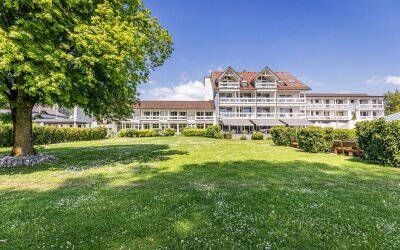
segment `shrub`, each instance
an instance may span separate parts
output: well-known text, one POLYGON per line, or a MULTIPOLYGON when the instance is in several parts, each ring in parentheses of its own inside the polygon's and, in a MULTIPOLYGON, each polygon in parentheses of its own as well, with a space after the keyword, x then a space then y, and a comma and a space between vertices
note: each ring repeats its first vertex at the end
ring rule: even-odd
POLYGON ((298 143, 300 148, 307 152, 314 152, 312 153, 321 152, 327 152, 332 145, 333 141, 333 129, 329 128, 308 127, 306 128, 302 128, 297 131, 297 137, 298 143))
POLYGON ((262 132, 254 132, 251 137, 252 140, 263 140, 264 136, 262 132))
POLYGON ((222 130, 221 129, 219 125, 210 125, 212 126, 208 126, 204 134, 205 137, 211 138, 215 138, 217 133, 218 133, 222 130))
POLYGON ((272 138, 273 142, 275 145, 284 146, 290 146, 291 142, 292 139, 296 139, 297 131, 293 128, 277 126, 275 127, 273 127, 270 131, 272 138))
POLYGON ((334 129, 333 132, 333 136, 334 140, 343 140, 356 139, 356 133, 355 129, 334 129))
POLYGON ((119 131, 119 136, 122 137, 137 137, 138 135, 137 131, 139 130, 136 129, 123 129, 119 131))
POLYGON ((143 129, 141 130, 137 130, 137 137, 155 137, 160 136, 159 131, 154 129, 143 129))
POLYGON ((232 133, 226 132, 223 133, 223 138, 226 139, 232 139, 232 133))
POLYGON ((384 165, 388 165, 398 167, 400 167, 400 121, 386 122, 383 118, 378 120, 370 121, 365 121, 356 123, 356 133, 358 140, 359 145, 363 152, 366 159, 380 163, 384 165))
POLYGON ((174 136, 176 132, 175 129, 171 128, 167 128, 163 130, 163 135, 166 136, 174 136))
MULTIPOLYGON (((39 145, 57 143, 77 141, 92 140, 105 139, 107 135, 107 128, 67 128, 48 126, 37 126, 33 125, 33 142, 35 145, 39 145)), ((13 142, 13 130, 11 125, 0 125, 0 147, 7 147, 12 146, 13 142)))
POLYGON ((214 137, 214 138, 219 139, 224 139, 224 134, 221 132, 217 132, 214 137))
POLYGON ((190 128, 186 128, 185 130, 184 128, 183 135, 186 136, 200 136, 200 137, 204 136, 204 135, 206 131, 206 129, 190 128))
POLYGON ((242 140, 247 140, 247 137, 245 135, 241 135, 239 139, 242 140))

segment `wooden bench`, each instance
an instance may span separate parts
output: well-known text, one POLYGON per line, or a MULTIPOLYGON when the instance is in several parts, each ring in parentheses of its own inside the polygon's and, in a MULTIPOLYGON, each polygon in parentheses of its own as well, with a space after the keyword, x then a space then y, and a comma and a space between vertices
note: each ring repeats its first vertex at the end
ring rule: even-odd
POLYGON ((291 147, 298 148, 299 147, 298 143, 296 139, 291 139, 291 147))
POLYGON ((342 141, 343 151, 345 155, 349 155, 350 153, 354 156, 358 156, 358 157, 362 155, 362 152, 357 143, 355 140, 348 140, 346 141, 342 141))
POLYGON ((342 141, 338 140, 334 140, 333 144, 330 151, 332 152, 330 153, 344 154, 342 141))

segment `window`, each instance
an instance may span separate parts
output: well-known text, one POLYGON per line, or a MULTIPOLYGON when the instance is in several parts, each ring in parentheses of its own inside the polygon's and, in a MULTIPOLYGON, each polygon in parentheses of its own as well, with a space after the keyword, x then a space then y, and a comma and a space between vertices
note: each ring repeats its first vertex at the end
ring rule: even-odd
POLYGON ((251 98, 251 93, 241 93, 240 96, 242 98, 251 98))
POLYGON ((287 80, 291 83, 295 83, 297 82, 293 79, 289 79, 287 80))
POLYGON ((136 129, 140 129, 141 127, 141 125, 139 124, 135 124, 134 127, 136 129))
POLYGON ((204 112, 198 112, 200 111, 196 112, 196 116, 204 116, 204 112))
POLYGON ((152 115, 155 117, 159 117, 160 113, 161 112, 152 112, 152 115))
POLYGON ((213 116, 213 112, 205 112, 205 116, 213 116))
POLYGON ((143 112, 144 116, 151 116, 151 112, 147 111, 143 112))
POLYGON ((317 111, 314 113, 318 116, 321 114, 319 113, 321 112, 317 111))
POLYGON ((292 108, 280 108, 280 113, 292 113, 292 108))
POLYGON ((336 104, 344 104, 344 101, 342 100, 336 100, 336 104))
POLYGON ((233 111, 232 107, 222 107, 221 110, 221 112, 232 112, 233 111))
POLYGON ((350 103, 354 104, 356 102, 354 100, 350 100, 350 103))
POLYGON ((279 97, 282 98, 290 98, 293 96, 289 94, 280 94, 279 97))
POLYGON ((376 117, 377 116, 377 112, 372 112, 373 116, 376 117))
POLYGON ((318 105, 319 101, 318 98, 317 100, 316 98, 315 103, 317 103, 318 105))
POLYGON ((170 128, 172 128, 176 130, 177 130, 177 126, 178 128, 177 124, 170 124, 170 128))
POLYGON ((179 112, 179 116, 186 116, 186 112, 179 112))
POLYGON ((126 130, 127 129, 128 129, 132 128, 132 124, 128 123, 125 125, 126 130))
POLYGON ((363 111, 359 114, 362 116, 367 117, 368 116, 368 112, 367 111, 363 111))
POLYGON ((178 112, 174 111, 172 112, 170 112, 170 116, 177 116, 178 114, 178 112))
POLYGON ((220 93, 220 98, 232 98, 232 93, 220 93))
POLYGON ((157 129, 159 128, 159 124, 154 124, 153 123, 152 128, 157 129))
POLYGON ((265 98, 269 98, 270 96, 270 94, 268 93, 257 93, 257 97, 265 98))
POLYGON ((150 124, 143 124, 143 128, 146 129, 150 129, 150 124))
POLYGON ((241 111, 244 113, 250 113, 251 111, 251 107, 244 107, 240 109, 242 110, 241 111))
POLYGON ((269 113, 270 111, 270 107, 258 107, 257 109, 257 113, 269 113))

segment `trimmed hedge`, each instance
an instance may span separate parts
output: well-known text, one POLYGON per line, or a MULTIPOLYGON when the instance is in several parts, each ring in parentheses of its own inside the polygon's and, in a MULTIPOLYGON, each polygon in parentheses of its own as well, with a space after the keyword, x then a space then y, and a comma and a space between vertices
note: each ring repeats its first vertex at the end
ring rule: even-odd
POLYGON ((263 140, 264 138, 264 136, 262 132, 255 132, 251 135, 251 139, 254 140, 263 140))
POLYGON ((383 119, 378 120, 370 121, 365 121, 356 123, 356 132, 358 139, 359 145, 363 152, 365 158, 369 160, 377 162, 384 165, 388 165, 398 167, 400 167, 400 121, 387 122, 383 119))
POLYGON ((273 127, 270 131, 272 138, 273 142, 275 145, 284 146, 290 146, 291 142, 292 139, 296 139, 296 133, 297 135, 296 129, 293 128, 276 126, 277 127, 273 127))
POLYGON ((162 133, 163 133, 164 136, 174 136, 176 134, 176 130, 172 128, 165 128, 162 133))
POLYGON ((297 134, 297 140, 300 148, 307 152, 317 153, 318 152, 327 152, 331 148, 333 141, 333 129, 329 128, 308 127, 304 128, 298 129, 297 134))
POLYGON ((206 131, 206 129, 190 128, 185 128, 183 131, 183 135, 186 136, 196 136, 203 137, 206 131))
POLYGON ((221 129, 219 125, 210 125, 212 126, 208 126, 204 134, 205 137, 212 138, 216 138, 217 134, 222 131, 221 130, 221 129))
POLYGON ((356 133, 355 129, 334 129, 333 132, 333 136, 334 140, 343 140, 356 139, 356 133))
MULTIPOLYGON (((92 140, 105 139, 107 135, 107 128, 67 128, 48 126, 33 126, 33 144, 38 145, 49 144, 67 142, 92 140)), ((12 146, 13 142, 13 132, 12 125, 0 125, 0 147, 8 147, 12 146)))
POLYGON ((124 129, 119 131, 119 136, 122 137, 154 137, 161 136, 160 131, 155 129, 144 129, 140 130, 134 129, 124 129))

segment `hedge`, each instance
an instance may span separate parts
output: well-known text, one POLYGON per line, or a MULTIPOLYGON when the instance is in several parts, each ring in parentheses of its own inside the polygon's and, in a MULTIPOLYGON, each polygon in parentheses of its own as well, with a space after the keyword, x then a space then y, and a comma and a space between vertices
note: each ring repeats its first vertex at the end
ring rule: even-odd
POLYGON ((314 153, 321 152, 327 152, 331 148, 333 141, 333 129, 329 128, 308 127, 306 128, 302 128, 297 130, 297 140, 300 148, 305 151, 314 153))
MULTIPOLYGON (((107 134, 107 128, 67 128, 48 126, 33 126, 33 144, 38 145, 76 141, 95 140, 102 139, 106 138, 107 134)), ((7 147, 12 146, 13 142, 13 132, 12 125, 0 125, 0 147, 7 147)))
POLYGON ((159 130, 155 129, 144 129, 140 130, 134 129, 123 129, 119 131, 119 136, 122 137, 154 137, 161 136, 161 134, 159 130))
MULTIPOLYGON (((210 125, 212 126, 208 126, 204 134, 205 137, 212 138, 216 138, 218 133, 221 132, 221 129, 219 125, 210 125)), ((218 137, 220 137, 219 134, 218 137)))
POLYGON ((281 146, 290 146, 291 142, 292 139, 296 139, 296 131, 294 128, 275 126, 277 127, 273 127, 270 131, 272 138, 274 144, 281 146))
POLYGON ((262 132, 254 132, 251 137, 252 140, 263 140, 264 138, 264 136, 262 132))
POLYGON ((176 130, 172 128, 165 128, 162 132, 163 135, 166 136, 174 136, 176 134, 176 130))
POLYGON ((356 132, 358 140, 359 145, 363 152, 365 158, 369 160, 377 162, 384 165, 388 165, 398 167, 400 167, 400 121, 386 122, 383 118, 378 120, 370 121, 365 121, 356 123, 356 132))
POLYGON ((356 133, 355 129, 334 129, 333 132, 333 136, 334 140, 343 140, 356 139, 356 133))
POLYGON ((183 131, 183 135, 186 136, 196 136, 203 137, 206 131, 206 129, 190 128, 185 128, 183 131))

